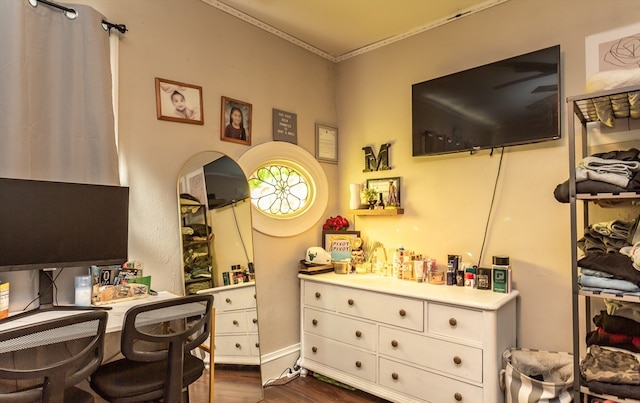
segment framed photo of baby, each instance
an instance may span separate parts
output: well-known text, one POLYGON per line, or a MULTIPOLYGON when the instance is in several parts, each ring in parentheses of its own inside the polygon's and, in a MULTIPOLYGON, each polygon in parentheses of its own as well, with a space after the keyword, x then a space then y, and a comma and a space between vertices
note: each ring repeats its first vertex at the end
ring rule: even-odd
POLYGON ((156 77, 155 80, 157 119, 163 120, 202 125, 204 124, 203 113, 203 102, 202 87, 156 77))
POLYGON ((231 142, 247 145, 251 145, 252 104, 223 96, 221 102, 221 125, 220 132, 221 140, 231 142))

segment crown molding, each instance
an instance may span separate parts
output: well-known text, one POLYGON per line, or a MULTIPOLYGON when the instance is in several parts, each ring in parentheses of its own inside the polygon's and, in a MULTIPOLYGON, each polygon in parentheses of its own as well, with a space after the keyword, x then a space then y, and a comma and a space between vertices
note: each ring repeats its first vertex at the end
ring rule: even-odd
POLYGON ((340 62, 411 37, 459 19, 476 13, 510 0, 490 0, 472 7, 463 10, 456 14, 434 21, 411 30, 362 47, 338 56, 334 56, 278 29, 217 0, 200 0, 224 12, 285 40, 306 50, 322 57, 334 63, 340 62))

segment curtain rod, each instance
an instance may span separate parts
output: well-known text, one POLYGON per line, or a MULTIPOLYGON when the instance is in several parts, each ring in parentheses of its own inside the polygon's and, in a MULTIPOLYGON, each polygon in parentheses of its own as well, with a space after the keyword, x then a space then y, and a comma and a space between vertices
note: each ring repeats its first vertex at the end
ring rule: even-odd
MULTIPOLYGON (((28 0, 31 5, 35 7, 39 2, 54 8, 64 11, 65 15, 70 19, 75 19, 77 16, 77 12, 73 8, 69 8, 59 4, 53 2, 48 0, 28 0)), ((112 28, 118 31, 123 34, 128 30, 125 24, 114 24, 104 19, 102 21, 104 28, 110 32, 112 28)))

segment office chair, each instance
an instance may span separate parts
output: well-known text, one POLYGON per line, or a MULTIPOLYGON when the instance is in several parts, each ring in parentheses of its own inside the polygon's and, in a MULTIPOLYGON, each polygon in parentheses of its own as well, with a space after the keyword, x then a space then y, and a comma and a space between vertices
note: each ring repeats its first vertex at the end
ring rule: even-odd
POLYGON ((93 395, 74 386, 90 376, 101 365, 104 349, 104 338, 107 319, 107 313, 103 311, 92 311, 71 315, 63 318, 34 323, 0 332, 0 402, 50 402, 54 403, 67 402, 94 402, 93 395))
POLYGON ((203 373, 205 366, 203 361, 190 353, 207 339, 211 330, 211 313, 213 302, 213 295, 194 295, 134 306, 125 313, 124 324, 121 339, 121 351, 125 358, 102 365, 92 376, 90 384, 94 391, 107 400, 114 403, 135 402, 160 399, 167 403, 176 403, 188 400, 188 385, 196 381, 203 373))

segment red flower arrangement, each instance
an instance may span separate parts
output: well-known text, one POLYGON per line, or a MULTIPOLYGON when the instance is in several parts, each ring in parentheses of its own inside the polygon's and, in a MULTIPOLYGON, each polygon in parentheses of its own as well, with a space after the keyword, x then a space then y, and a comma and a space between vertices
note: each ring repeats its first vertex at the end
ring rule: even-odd
POLYGON ((343 230, 347 230, 349 226, 349 221, 345 218, 339 215, 335 217, 331 217, 326 220, 322 228, 324 230, 336 230, 334 231, 343 230))

